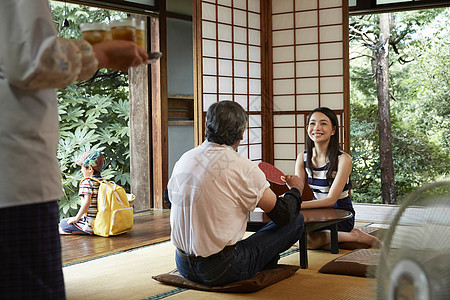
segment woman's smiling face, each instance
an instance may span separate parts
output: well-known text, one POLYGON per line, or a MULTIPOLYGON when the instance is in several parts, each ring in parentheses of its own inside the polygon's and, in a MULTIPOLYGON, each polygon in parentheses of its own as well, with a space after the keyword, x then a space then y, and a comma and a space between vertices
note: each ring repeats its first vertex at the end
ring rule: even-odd
POLYGON ((316 112, 311 115, 309 121, 307 130, 309 138, 316 143, 325 142, 330 140, 331 136, 335 134, 336 129, 332 124, 331 120, 324 114, 320 112, 316 112))

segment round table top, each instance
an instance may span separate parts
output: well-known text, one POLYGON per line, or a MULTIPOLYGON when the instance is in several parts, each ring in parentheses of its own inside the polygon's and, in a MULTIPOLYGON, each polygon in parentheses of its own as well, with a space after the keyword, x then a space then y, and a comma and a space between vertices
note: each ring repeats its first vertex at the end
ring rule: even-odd
POLYGON ((308 224, 313 223, 323 223, 333 221, 340 221, 348 219, 354 215, 352 213, 346 210, 341 209, 329 208, 318 208, 314 209, 303 209, 299 211, 304 217, 304 222, 308 224))
MULTIPOLYGON (((351 212, 342 209, 328 208, 316 208, 312 209, 301 209, 300 212, 304 217, 304 223, 307 224, 323 223, 336 221, 340 221, 348 219, 353 216, 351 212)), ((263 212, 250 212, 248 222, 253 223, 267 223, 271 221, 269 217, 263 212)))

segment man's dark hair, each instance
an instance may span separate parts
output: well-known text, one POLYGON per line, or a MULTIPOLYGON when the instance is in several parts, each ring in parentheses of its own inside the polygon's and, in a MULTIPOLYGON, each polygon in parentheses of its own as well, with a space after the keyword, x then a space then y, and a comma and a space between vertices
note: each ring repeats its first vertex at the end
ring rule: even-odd
POLYGON ((247 125, 248 117, 242 106, 237 103, 232 101, 225 100, 212 104, 209 108, 206 115, 206 139, 210 142, 231 146, 240 140, 243 131, 247 125))

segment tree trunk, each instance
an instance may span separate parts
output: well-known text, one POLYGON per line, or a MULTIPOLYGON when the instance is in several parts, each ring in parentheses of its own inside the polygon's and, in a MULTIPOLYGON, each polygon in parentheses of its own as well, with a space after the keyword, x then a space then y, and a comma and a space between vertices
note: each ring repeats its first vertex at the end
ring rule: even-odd
POLYGON ((391 129, 390 110, 389 87, 389 44, 390 34, 393 23, 393 15, 390 13, 380 14, 380 26, 379 47, 377 50, 376 57, 378 61, 376 65, 377 94, 378 96, 379 132, 380 163, 382 191, 382 199, 384 204, 392 204, 396 203, 395 194, 394 170, 393 165, 392 140, 391 129))

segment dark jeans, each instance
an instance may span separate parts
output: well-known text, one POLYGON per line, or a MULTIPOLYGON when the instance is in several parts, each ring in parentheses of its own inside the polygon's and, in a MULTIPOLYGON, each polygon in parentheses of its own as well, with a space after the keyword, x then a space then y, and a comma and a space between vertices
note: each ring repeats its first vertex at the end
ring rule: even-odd
POLYGON ((59 224, 59 225, 64 232, 71 233, 75 231, 77 232, 86 233, 77 227, 73 224, 69 224, 67 223, 67 219, 62 219, 59 224))
POLYGON ((275 268, 280 258, 280 254, 290 248, 299 238, 304 229, 304 224, 303 215, 299 213, 298 217, 286 226, 279 226, 272 222, 269 223, 261 229, 246 239, 239 241, 233 250, 227 253, 216 256, 211 259, 207 259, 200 261, 189 259, 184 259, 176 252, 176 264, 179 271, 184 277, 190 280, 203 283, 212 286, 223 285, 235 281, 249 279, 262 270, 275 268))
POLYGON ((57 201, 44 203, 4 208, 0 208, 0 299, 65 299, 65 293, 62 269, 60 237, 58 230, 59 211, 57 201))

